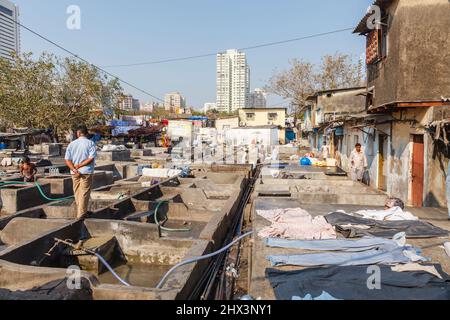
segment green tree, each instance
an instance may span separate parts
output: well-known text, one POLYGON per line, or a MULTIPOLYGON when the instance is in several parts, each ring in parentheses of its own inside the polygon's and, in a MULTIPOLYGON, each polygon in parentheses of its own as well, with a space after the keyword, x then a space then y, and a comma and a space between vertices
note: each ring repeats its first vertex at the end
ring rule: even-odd
POLYGON ((66 58, 58 61, 58 78, 54 89, 55 115, 59 120, 52 122, 52 128, 56 131, 61 130, 66 131, 75 127, 81 123, 91 126, 102 122, 113 115, 118 108, 119 104, 123 99, 122 87, 117 79, 111 79, 92 65, 79 61, 73 58, 66 58))
POLYGON ((122 89, 117 79, 110 79, 93 66, 73 58, 59 59, 49 54, 43 54, 35 60, 30 52, 19 56, 14 56, 13 63, 4 59, 0 59, 0 119, 10 127, 48 128, 53 130, 55 140, 60 135, 82 123, 88 126, 101 123, 113 115, 123 97, 122 89))
POLYGON ((5 125, 10 128, 15 127, 22 127, 37 128, 44 127, 52 120, 51 111, 52 94, 54 86, 55 70, 54 61, 50 55, 45 54, 33 61, 31 53, 27 53, 21 56, 14 56, 14 61, 10 61, 5 59, 0 58, 0 117, 5 125))

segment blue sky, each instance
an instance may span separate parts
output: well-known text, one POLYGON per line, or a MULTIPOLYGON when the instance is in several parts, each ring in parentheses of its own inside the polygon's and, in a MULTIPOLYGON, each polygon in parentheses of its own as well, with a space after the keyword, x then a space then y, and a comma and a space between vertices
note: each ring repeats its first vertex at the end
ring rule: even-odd
MULTIPOLYGON (((232 48, 240 48, 356 26, 370 4, 371 0, 314 0, 158 0, 14 0, 20 7, 22 23, 94 63, 101 66, 144 62, 217 52, 232 48), (81 30, 70 30, 66 28, 66 21, 69 16, 66 12, 68 5, 78 5, 81 10, 81 30)), ((109 68, 108 70, 141 88, 161 98, 168 92, 179 91, 186 97, 190 105, 199 108, 206 102, 215 102, 215 56, 201 59, 127 68, 109 68)), ((320 56, 338 51, 350 54, 357 58, 364 52, 364 38, 348 32, 248 51, 247 56, 251 71, 251 89, 264 86, 275 70, 282 70, 288 67, 289 59, 302 58, 315 63, 320 62, 320 56)), ((37 53, 48 51, 64 56, 61 51, 22 29, 21 36, 22 50, 37 53)), ((124 90, 145 101, 154 100, 124 85, 124 90)), ((277 104, 284 99, 271 95, 268 104, 277 104)))

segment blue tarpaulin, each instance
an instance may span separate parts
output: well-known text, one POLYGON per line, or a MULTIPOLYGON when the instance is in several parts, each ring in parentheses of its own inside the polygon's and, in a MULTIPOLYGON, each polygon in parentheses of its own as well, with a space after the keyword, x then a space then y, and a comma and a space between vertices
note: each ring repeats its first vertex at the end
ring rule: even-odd
POLYGON ((133 120, 133 121, 116 120, 112 120, 108 122, 108 125, 112 126, 123 127, 136 126, 137 122, 133 120))
POLYGON ((140 126, 117 126, 113 129, 112 130, 112 136, 117 136, 119 135, 124 134, 126 135, 131 130, 135 130, 141 128, 140 126))

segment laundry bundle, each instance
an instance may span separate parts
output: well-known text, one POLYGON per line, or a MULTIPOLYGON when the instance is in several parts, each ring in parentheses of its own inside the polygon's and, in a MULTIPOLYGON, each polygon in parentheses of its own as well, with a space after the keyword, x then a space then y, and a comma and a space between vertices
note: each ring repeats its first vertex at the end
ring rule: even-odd
POLYGON ((337 231, 347 238, 352 238, 366 236, 371 236, 389 238, 400 232, 405 232, 408 238, 428 238, 446 236, 450 235, 448 231, 433 225, 427 222, 416 220, 381 221, 373 219, 362 218, 339 212, 335 212, 325 216, 326 221, 335 227, 337 231))
POLYGON ((304 250, 322 251, 320 253, 316 253, 285 255, 272 255, 267 257, 273 266, 282 266, 289 265, 309 267, 314 266, 324 266, 337 265, 341 266, 364 265, 387 264, 406 264, 414 262, 424 262, 428 260, 420 255, 420 250, 406 244, 405 233, 401 233, 394 236, 392 240, 380 238, 367 237, 357 240, 342 239, 336 240, 327 240, 305 241, 277 239, 266 239, 266 245, 271 247, 288 248, 294 248, 304 250))
POLYGON ((363 210, 357 211, 353 214, 349 214, 352 215, 359 216, 363 218, 376 220, 381 221, 404 221, 402 220, 411 221, 415 221, 420 220, 415 216, 411 212, 405 211, 399 207, 394 207, 386 210, 363 210))
POLYGON ((336 234, 333 228, 333 226, 326 221, 323 216, 312 217, 308 212, 300 208, 289 208, 287 209, 261 210, 257 210, 257 214, 270 221, 272 225, 261 230, 258 235, 263 238, 277 238, 305 240, 324 239, 336 239, 336 234))
POLYGON ((440 265, 430 265, 426 269, 412 268, 409 264, 406 269, 400 269, 389 266, 379 265, 375 274, 366 266, 339 266, 312 268, 290 271, 271 269, 266 269, 266 276, 269 280, 274 290, 275 295, 278 300, 297 300, 301 297, 325 300, 339 299, 348 300, 450 300, 450 282, 449 277, 442 269, 440 265), (379 280, 379 291, 368 285, 368 280, 371 275, 379 280))

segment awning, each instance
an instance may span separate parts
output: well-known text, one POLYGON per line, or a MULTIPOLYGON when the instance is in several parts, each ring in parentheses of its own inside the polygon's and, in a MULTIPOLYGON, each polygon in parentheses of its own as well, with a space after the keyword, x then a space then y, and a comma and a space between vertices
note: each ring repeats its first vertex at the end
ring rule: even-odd
MULTIPOLYGON (((371 31, 373 31, 368 28, 367 23, 368 19, 372 16, 372 13, 366 13, 366 14, 363 18, 359 23, 353 32, 354 33, 358 33, 362 35, 363 35, 371 31)), ((383 9, 387 7, 392 4, 395 0, 377 0, 372 4, 375 6, 381 7, 383 9)))

